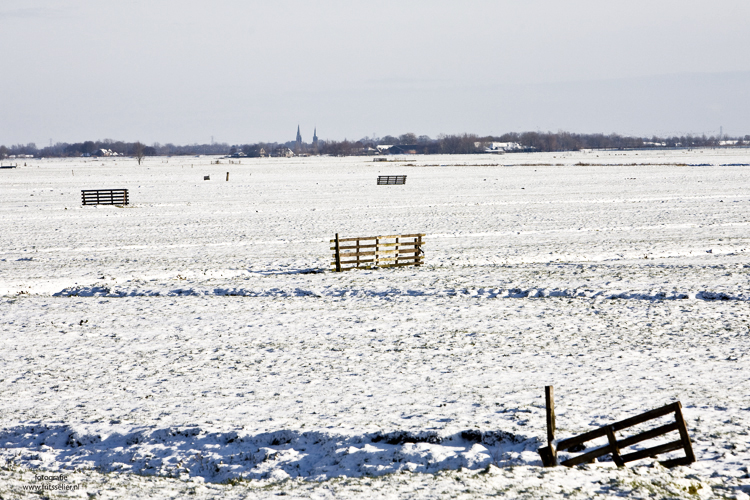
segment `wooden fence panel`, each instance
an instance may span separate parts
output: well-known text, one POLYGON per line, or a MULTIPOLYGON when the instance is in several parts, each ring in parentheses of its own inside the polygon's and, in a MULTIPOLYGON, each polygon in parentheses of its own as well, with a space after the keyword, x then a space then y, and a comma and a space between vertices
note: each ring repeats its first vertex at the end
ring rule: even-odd
POLYGON ((334 270, 338 272, 359 268, 388 267, 398 267, 411 265, 418 266, 423 263, 424 253, 421 247, 425 244, 423 238, 425 234, 420 234, 375 236, 369 237, 339 238, 337 233, 335 239, 331 240, 332 245, 330 249, 334 252, 332 265, 334 270))
POLYGON ((128 189, 101 189, 99 190, 82 190, 82 205, 97 205, 101 204, 106 205, 127 205, 129 202, 128 189))
POLYGON ((394 175, 392 176, 388 175, 383 176, 378 176, 377 185, 401 185, 405 184, 407 175, 394 175))
POLYGON ((562 440, 556 444, 550 441, 554 438, 554 429, 550 433, 549 425, 555 426, 551 385, 547 387, 547 394, 548 445, 538 450, 545 466, 557 465, 557 452, 581 446, 594 439, 606 437, 608 444, 591 449, 584 449, 583 453, 563 461, 560 465, 571 466, 592 462, 601 456, 610 455, 617 466, 623 466, 628 462, 638 460, 681 449, 685 452, 685 456, 659 462, 666 467, 689 464, 695 461, 695 457, 690 439, 682 413, 680 401, 599 428, 574 437, 562 440), (675 417, 673 422, 644 431, 623 439, 617 439, 615 432, 623 430, 671 414, 675 417), (621 450, 644 441, 666 435, 671 432, 679 432, 679 439, 622 455, 621 450))

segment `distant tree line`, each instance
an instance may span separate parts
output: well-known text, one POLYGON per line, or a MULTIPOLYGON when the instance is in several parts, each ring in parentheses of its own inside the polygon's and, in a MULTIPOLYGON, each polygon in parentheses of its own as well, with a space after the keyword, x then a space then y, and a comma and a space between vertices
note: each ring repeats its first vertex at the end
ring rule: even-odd
POLYGON ((155 143, 150 146, 143 145, 139 141, 133 142, 116 141, 109 139, 95 141, 88 141, 77 143, 71 143, 59 142, 51 146, 39 148, 34 143, 0 146, 0 158, 5 158, 9 156, 30 155, 37 157, 67 157, 96 156, 100 150, 110 151, 119 155, 136 157, 151 156, 198 155, 224 155, 229 154, 231 147, 225 143, 181 145, 155 143))
POLYGON ((414 151, 425 154, 463 154, 482 153, 493 143, 514 143, 518 145, 517 151, 537 151, 544 152, 567 151, 576 151, 584 149, 642 149, 659 147, 664 148, 702 148, 719 147, 723 143, 735 141, 737 146, 750 145, 750 134, 743 137, 707 136, 639 137, 624 136, 617 134, 579 134, 560 131, 562 132, 537 132, 509 133, 499 136, 480 136, 473 134, 441 135, 434 139, 424 135, 418 136, 412 133, 395 136, 387 136, 380 138, 372 138, 366 137, 357 141, 320 141, 318 148, 319 154, 340 155, 358 154, 363 151, 385 145, 402 146, 413 146, 414 151))
MULTIPOLYGON (((512 132, 497 136, 480 136, 473 134, 441 135, 434 139, 427 136, 408 133, 397 136, 386 135, 380 138, 367 137, 357 140, 321 140, 315 145, 305 144, 302 152, 306 154, 340 156, 363 154, 376 154, 386 146, 399 146, 395 151, 413 151, 420 154, 463 154, 482 153, 493 143, 512 143, 518 145, 517 151, 538 151, 542 152, 573 151, 586 149, 697 148, 709 148, 729 145, 750 146, 750 134, 743 137, 713 136, 635 137, 616 134, 580 134, 560 131, 556 132, 512 132)), ((149 156, 201 155, 228 155, 241 153, 246 156, 269 156, 290 150, 294 147, 294 141, 282 143, 268 142, 230 146, 224 143, 181 145, 153 143, 150 147, 137 142, 106 140, 71 143, 59 142, 55 145, 39 148, 33 143, 5 146, 0 144, 0 160, 9 156, 30 155, 37 157, 75 157, 96 155, 103 149, 122 155, 139 159, 149 156)))

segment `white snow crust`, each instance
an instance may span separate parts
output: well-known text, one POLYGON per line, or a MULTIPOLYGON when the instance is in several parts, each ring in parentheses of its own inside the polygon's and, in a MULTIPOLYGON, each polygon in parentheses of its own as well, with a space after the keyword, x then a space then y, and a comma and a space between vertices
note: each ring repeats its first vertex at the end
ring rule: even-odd
POLYGON ((750 326, 750 152, 744 149, 408 157, 398 162, 373 162, 371 158, 305 158, 222 160, 215 158, 148 158, 141 166, 127 158, 39 160, 0 173, 0 485, 0 496, 16 498, 41 470, 66 474, 84 490, 49 495, 259 497, 279 494, 325 498, 360 496, 432 498, 497 494, 512 497, 588 497, 720 495, 745 499, 750 491, 750 379, 748 349, 750 326), (698 461, 668 471, 649 459, 618 471, 610 461, 578 468, 543 469, 536 451, 545 442, 544 385, 556 386, 558 437, 568 437, 676 400, 681 400, 698 461), (331 273, 330 238, 425 232, 425 266, 331 273), (130 206, 80 206, 80 189, 129 188, 130 206), (408 174, 406 186, 376 186, 375 178, 387 174, 408 174))

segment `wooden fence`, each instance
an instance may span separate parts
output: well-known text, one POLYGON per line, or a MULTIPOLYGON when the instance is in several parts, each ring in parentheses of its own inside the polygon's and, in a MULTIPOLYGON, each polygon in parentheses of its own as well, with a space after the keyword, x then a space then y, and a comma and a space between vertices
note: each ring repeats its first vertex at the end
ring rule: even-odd
POLYGON ((596 458, 610 454, 617 467, 622 467, 628 462, 639 460, 682 449, 686 456, 660 461, 663 466, 668 467, 693 463, 695 458, 687 428, 681 410, 681 405, 679 401, 606 426, 601 427, 583 434, 554 443, 555 420, 552 387, 548 386, 546 393, 547 405, 548 446, 538 449, 544 466, 553 466, 558 464, 557 451, 583 448, 581 454, 560 462, 561 465, 570 466, 594 462, 596 458), (618 440, 614 433, 670 414, 674 414, 674 421, 618 440), (679 439, 647 448, 622 454, 621 450, 644 441, 666 435, 671 432, 678 432, 679 439), (607 436, 608 444, 586 451, 585 442, 607 436))
POLYGON ((423 238, 426 234, 391 235, 348 238, 339 238, 337 233, 335 239, 330 240, 334 252, 332 265, 334 270, 338 272, 358 268, 414 266, 418 266, 423 263, 424 253, 421 248, 424 243, 423 238))
POLYGON ((97 205, 101 204, 108 205, 127 205, 129 202, 127 189, 102 189, 98 190, 82 190, 82 205, 97 205))
POLYGON ((405 184, 407 175, 394 175, 392 176, 388 175, 383 176, 378 176, 377 185, 401 185, 405 184))

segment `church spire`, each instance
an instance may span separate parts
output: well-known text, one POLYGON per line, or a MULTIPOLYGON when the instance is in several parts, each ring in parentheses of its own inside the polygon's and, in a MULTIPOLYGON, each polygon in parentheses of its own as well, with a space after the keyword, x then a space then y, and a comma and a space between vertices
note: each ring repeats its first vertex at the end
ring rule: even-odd
POLYGON ((302 141, 299 124, 298 127, 296 138, 295 149, 295 154, 299 154, 301 152, 302 148, 302 141))

